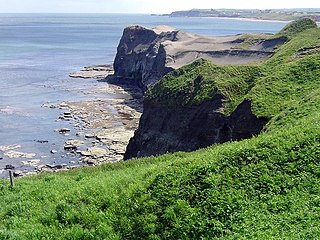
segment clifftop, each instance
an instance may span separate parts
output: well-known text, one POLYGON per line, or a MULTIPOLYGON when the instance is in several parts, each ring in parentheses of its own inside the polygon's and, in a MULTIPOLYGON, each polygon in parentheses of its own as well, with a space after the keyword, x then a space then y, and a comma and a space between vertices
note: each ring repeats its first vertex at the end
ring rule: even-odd
POLYGON ((223 65, 237 65, 260 61, 270 57, 273 53, 274 48, 284 43, 287 39, 280 36, 275 38, 265 34, 240 35, 220 37, 215 37, 193 34, 178 30, 165 26, 161 26, 151 29, 140 26, 130 26, 125 29, 117 50, 117 54, 114 63, 115 76, 134 83, 145 90, 151 86, 167 73, 173 70, 191 63, 200 58, 206 59, 216 64, 223 65))

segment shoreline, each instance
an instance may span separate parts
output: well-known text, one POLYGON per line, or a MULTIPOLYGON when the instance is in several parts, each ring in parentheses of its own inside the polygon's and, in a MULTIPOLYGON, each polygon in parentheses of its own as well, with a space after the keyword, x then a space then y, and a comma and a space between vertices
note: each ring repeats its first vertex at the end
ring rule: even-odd
POLYGON ((295 20, 283 20, 269 19, 265 19, 249 18, 231 17, 213 17, 209 16, 205 17, 191 17, 187 16, 175 17, 168 16, 168 17, 173 18, 190 18, 207 19, 222 19, 235 20, 244 21, 261 22, 275 22, 288 23, 295 20))
MULTIPOLYGON (((288 23, 292 21, 296 21, 294 19, 290 20, 286 20, 272 19, 265 19, 249 18, 231 17, 213 17, 209 16, 205 17, 193 17, 185 16, 175 17, 167 16, 165 17, 174 18, 190 18, 207 19, 224 19, 233 20, 244 21, 261 22, 279 23, 288 23)), ((320 25, 320 21, 316 21, 317 24, 320 25)))
POLYGON ((108 99, 98 98, 73 102, 65 102, 59 103, 63 108, 69 110, 72 116, 68 121, 70 120, 77 132, 76 134, 85 144, 79 144, 86 146, 81 148, 75 144, 71 144, 70 148, 81 158, 83 163, 90 166, 108 162, 117 162, 122 160, 128 143, 138 125, 142 110, 141 99, 133 98, 129 90, 109 83, 103 87, 94 89, 89 92, 84 92, 84 94, 90 94, 94 93, 103 94, 114 94, 118 97, 108 99))
MULTIPOLYGON (((7 169, 12 169, 15 177, 25 177, 42 173, 68 171, 75 168, 87 167, 94 166, 109 162, 117 162, 122 160, 128 143, 138 126, 139 120, 142 113, 142 96, 140 90, 127 85, 117 84, 110 82, 105 78, 96 78, 94 73, 101 74, 101 71, 96 71, 96 69, 80 71, 87 75, 89 71, 93 79, 106 84, 93 85, 92 88, 79 91, 84 95, 89 96, 89 98, 77 101, 65 101, 55 104, 43 104, 43 107, 60 110, 60 115, 57 115, 57 121, 65 121, 69 127, 54 130, 55 134, 61 134, 65 139, 64 145, 53 148, 48 152, 52 159, 61 159, 58 161, 53 160, 49 163, 43 163, 41 159, 36 158, 34 153, 27 153, 20 151, 21 145, 8 145, 0 146, 0 161, 5 157, 11 159, 6 168, 1 169, 0 173, 5 173, 7 169), (15 159, 21 159, 22 165, 14 165, 15 159)), ((79 81, 85 81, 82 76, 78 76, 79 81)), ((90 67, 86 67, 83 69, 90 69, 90 67)), ((112 72, 108 69, 109 74, 112 72)))

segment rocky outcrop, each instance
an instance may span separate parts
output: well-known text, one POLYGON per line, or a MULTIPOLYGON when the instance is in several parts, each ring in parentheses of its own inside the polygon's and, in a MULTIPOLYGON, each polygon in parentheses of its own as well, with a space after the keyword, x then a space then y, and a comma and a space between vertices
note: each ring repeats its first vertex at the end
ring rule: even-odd
POLYGON ((168 27, 162 26, 152 29, 145 28, 140 26, 132 26, 125 29, 117 50, 117 54, 114 63, 115 76, 121 79, 139 86, 144 90, 148 88, 152 85, 168 72, 191 63, 200 58, 209 60, 216 64, 222 65, 235 64, 244 64, 252 62, 260 61, 269 57, 273 54, 273 49, 280 44, 284 43, 285 39, 271 40, 267 40, 261 39, 253 44, 243 46, 247 35, 241 35, 221 37, 212 37, 188 33, 168 27))
POLYGON ((171 29, 167 29, 160 33, 155 30, 149 29, 139 26, 132 26, 125 29, 117 50, 117 54, 114 63, 115 76, 133 81, 141 88, 147 87, 159 79, 168 72, 172 70, 172 68, 166 66, 166 53, 162 44, 165 40, 175 41, 177 33, 178 32, 171 29))
POLYGON ((237 140, 249 138, 260 133, 268 119, 261 117, 256 117, 251 110, 251 102, 248 100, 243 101, 233 112, 230 116, 226 116, 223 112, 223 104, 225 99, 221 94, 216 94, 214 98, 201 104, 200 106, 168 106, 153 102, 145 102, 144 108, 144 112, 141 118, 139 127, 134 136, 130 141, 125 154, 125 159, 129 159, 135 157, 140 157, 163 154, 168 152, 185 151, 193 151, 217 143, 221 143, 232 140, 237 140))
POLYGON ((83 78, 85 79, 90 78, 94 78, 101 79, 105 78, 110 75, 112 75, 114 74, 113 67, 112 65, 95 65, 91 66, 84 67, 84 69, 79 72, 69 74, 69 77, 74 78, 83 78))

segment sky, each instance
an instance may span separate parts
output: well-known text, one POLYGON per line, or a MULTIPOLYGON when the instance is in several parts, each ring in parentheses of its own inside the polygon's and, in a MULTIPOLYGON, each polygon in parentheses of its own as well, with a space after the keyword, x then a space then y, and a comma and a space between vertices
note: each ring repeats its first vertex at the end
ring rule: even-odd
POLYGON ((205 9, 216 8, 236 8, 259 9, 292 8, 320 8, 320 1, 316 0, 306 0, 302 1, 292 0, 110 0, 31 0, 0 0, 0 12, 7 13, 32 13, 36 12, 51 13, 118 13, 170 13, 177 10, 189 10, 195 8, 205 9))

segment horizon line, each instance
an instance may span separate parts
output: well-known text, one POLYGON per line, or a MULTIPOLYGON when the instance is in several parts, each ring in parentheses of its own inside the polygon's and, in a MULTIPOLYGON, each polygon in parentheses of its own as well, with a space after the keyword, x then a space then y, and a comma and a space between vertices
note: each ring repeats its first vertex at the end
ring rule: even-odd
POLYGON ((201 10, 211 10, 209 9, 218 10, 291 10, 304 9, 308 9, 313 10, 311 9, 316 9, 320 11, 320 7, 299 7, 295 8, 194 8, 186 10, 175 10, 169 13, 162 13, 142 12, 134 12, 136 13, 130 12, 58 12, 60 11, 54 12, 42 12, 38 11, 32 12, 0 12, 0 14, 126 14, 139 15, 137 14, 146 15, 148 14, 153 15, 161 15, 170 14, 174 12, 184 11, 201 10))

